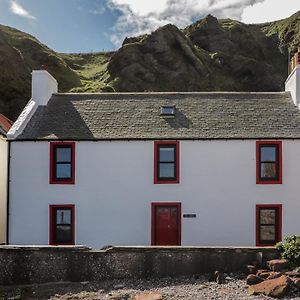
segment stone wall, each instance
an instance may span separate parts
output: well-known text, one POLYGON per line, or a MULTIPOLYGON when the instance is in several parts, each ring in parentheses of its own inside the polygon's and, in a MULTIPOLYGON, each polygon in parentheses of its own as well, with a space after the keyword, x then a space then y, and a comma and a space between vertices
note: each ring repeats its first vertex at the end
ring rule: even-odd
POLYGON ((278 257, 278 251, 274 248, 256 248, 214 247, 114 247, 104 250, 92 250, 86 247, 28 247, 0 246, 0 285, 25 284, 65 281, 93 281, 116 278, 145 277, 156 277, 203 274, 219 270, 225 272, 243 271, 247 263, 257 260, 264 264, 267 260, 278 257))

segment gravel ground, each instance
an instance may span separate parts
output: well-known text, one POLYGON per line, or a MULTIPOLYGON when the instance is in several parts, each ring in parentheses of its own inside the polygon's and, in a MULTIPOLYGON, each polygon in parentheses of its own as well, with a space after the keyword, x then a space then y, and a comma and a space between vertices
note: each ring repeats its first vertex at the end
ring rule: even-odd
MULTIPOLYGON (((248 299, 272 299, 272 298, 260 296, 248 296, 248 287, 245 282, 243 274, 230 274, 226 279, 226 284, 219 284, 208 281, 208 276, 171 278, 142 280, 117 280, 98 282, 72 283, 68 282, 28 286, 8 287, 4 287, 0 288, 0 299, 8 299, 12 300, 21 299, 37 299, 68 300, 72 299, 89 300, 95 299, 116 300, 129 300, 132 296, 145 291, 151 291, 158 292, 162 295, 162 299, 178 300, 211 299, 217 300, 248 299)), ((284 299, 300 299, 300 291, 292 290, 284 299)))

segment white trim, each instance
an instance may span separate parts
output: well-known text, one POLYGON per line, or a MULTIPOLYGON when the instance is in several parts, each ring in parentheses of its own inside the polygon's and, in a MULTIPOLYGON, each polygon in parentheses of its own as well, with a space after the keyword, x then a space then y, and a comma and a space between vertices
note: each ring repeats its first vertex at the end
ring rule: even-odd
POLYGON ((20 115, 11 128, 8 132, 7 135, 8 140, 13 139, 14 139, 23 132, 24 129, 35 112, 38 106, 36 102, 31 99, 27 104, 20 115))

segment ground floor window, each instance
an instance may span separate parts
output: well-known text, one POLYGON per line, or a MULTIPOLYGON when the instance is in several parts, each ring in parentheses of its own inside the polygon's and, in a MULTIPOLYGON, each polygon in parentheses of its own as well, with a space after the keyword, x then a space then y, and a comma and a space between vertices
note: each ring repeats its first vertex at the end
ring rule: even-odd
POLYGON ((257 246, 272 246, 281 241, 282 213, 282 205, 262 205, 256 205, 256 242, 257 246))
POLYGON ((50 245, 71 245, 75 244, 75 233, 74 231, 75 223, 74 209, 75 211, 74 205, 50 205, 50 245))

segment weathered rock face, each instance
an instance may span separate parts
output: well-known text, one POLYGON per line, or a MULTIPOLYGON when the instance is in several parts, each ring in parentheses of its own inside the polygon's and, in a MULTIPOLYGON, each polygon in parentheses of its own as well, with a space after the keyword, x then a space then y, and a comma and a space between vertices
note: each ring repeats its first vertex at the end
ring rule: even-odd
POLYGON ((112 84, 117 91, 189 91, 207 89, 211 85, 210 80, 210 72, 207 66, 211 60, 208 54, 196 48, 191 42, 176 26, 171 25, 167 25, 154 32, 137 43, 126 44, 116 52, 108 65, 108 70, 113 81, 112 84))
POLYGON ((231 20, 221 21, 210 15, 181 31, 173 25, 167 25, 148 35, 135 38, 126 38, 122 46, 115 54, 108 65, 108 70, 111 76, 109 84, 117 91, 216 91, 220 90, 227 91, 279 91, 283 88, 286 77, 286 58, 278 49, 278 39, 265 36, 259 27, 247 25, 231 20))
POLYGON ((290 279, 286 276, 284 275, 280 277, 275 279, 267 280, 255 285, 249 286, 249 294, 252 295, 258 295, 262 294, 268 296, 278 298, 280 298, 285 295, 288 290, 290 283, 290 279))

